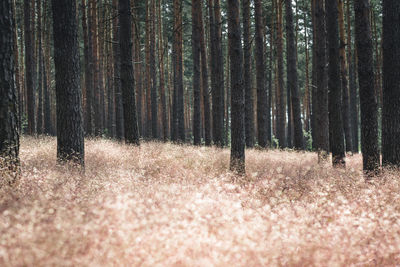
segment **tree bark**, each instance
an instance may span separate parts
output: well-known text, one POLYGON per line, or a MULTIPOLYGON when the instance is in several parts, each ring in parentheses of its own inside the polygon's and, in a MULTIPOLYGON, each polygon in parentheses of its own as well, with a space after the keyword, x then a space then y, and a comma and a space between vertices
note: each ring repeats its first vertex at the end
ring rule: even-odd
POLYGON ((34 60, 34 46, 32 40, 33 35, 32 32, 32 24, 33 19, 31 17, 31 0, 24 0, 24 22, 25 54, 25 84, 27 95, 27 100, 28 130, 27 134, 32 135, 36 134, 35 113, 35 100, 34 77, 34 71, 33 67, 35 63, 34 60))
POLYGON ((185 142, 185 132, 184 109, 184 99, 183 76, 183 49, 182 20, 182 0, 174 0, 174 37, 173 41, 174 43, 173 47, 174 67, 174 90, 173 105, 174 113, 173 120, 174 130, 173 141, 185 142))
POLYGON ((131 30, 132 20, 131 22, 130 0, 119 0, 118 4, 120 28, 119 41, 121 55, 125 55, 120 57, 121 64, 120 73, 121 87, 123 102, 124 127, 125 143, 130 144, 139 145, 139 137, 137 121, 134 82, 132 58, 132 37, 131 30))
POLYGON ((114 67, 114 84, 113 82, 114 90, 114 96, 116 124, 116 138, 120 141, 124 139, 124 116, 123 105, 122 100, 123 102, 121 87, 121 78, 120 80, 121 72, 121 56, 119 44, 120 42, 120 20, 118 14, 118 0, 113 0, 113 45, 114 67))
POLYGON ((230 169, 240 174, 244 175, 245 171, 245 138, 244 111, 245 98, 243 80, 243 66, 242 49, 240 24, 239 13, 239 0, 228 0, 228 27, 229 47, 229 51, 231 79, 231 138, 231 146, 230 169))
POLYGON ((204 140, 206 146, 210 146, 212 141, 211 130, 210 98, 209 97, 210 93, 208 79, 207 58, 207 54, 205 38, 205 34, 203 22, 202 7, 199 11, 200 28, 201 32, 200 33, 200 37, 201 59, 201 69, 202 81, 203 101, 204 131, 204 140))
POLYGON ((14 60, 14 34, 13 7, 11 0, 4 0, 1 5, 0 14, 0 92, 0 176, 3 181, 0 181, 0 185, 5 184, 2 182, 12 183, 15 178, 16 171, 19 163, 19 143, 18 120, 18 110, 17 93, 14 81, 14 64, 18 64, 14 60), (8 180, 9 174, 12 180, 8 180), (7 177, 7 181, 3 180, 7 177), (4 169, 6 172, 2 173, 4 169))
POLYGON ((344 0, 338 0, 338 13, 340 44, 340 63, 342 94, 342 108, 343 126, 345 137, 345 144, 346 144, 345 148, 347 152, 353 151, 353 146, 352 142, 353 140, 352 135, 350 115, 349 85, 348 80, 348 67, 346 55, 346 46, 347 46, 345 33, 344 10, 344 0))
POLYGON ((329 150, 329 126, 328 103, 327 77, 326 72, 326 26, 325 17, 324 0, 317 0, 315 3, 315 17, 314 19, 315 25, 314 29, 315 33, 315 78, 316 82, 313 88, 315 91, 313 94, 313 116, 315 117, 314 126, 315 134, 314 134, 316 145, 316 149, 318 150, 319 160, 324 160, 327 158, 327 154, 329 150))
POLYGON ((345 166, 345 158, 344 135, 343 130, 342 107, 342 92, 340 72, 340 65, 339 60, 340 56, 339 47, 338 14, 338 9, 337 0, 326 0, 326 9, 330 11, 327 14, 327 30, 328 52, 328 74, 329 108, 329 118, 330 136, 332 156, 332 160, 333 166, 345 166))
POLYGON ((287 146, 286 141, 285 127, 286 125, 286 117, 285 96, 284 92, 283 63, 283 43, 282 18, 283 14, 282 7, 282 0, 278 0, 276 10, 277 8, 277 43, 276 41, 277 49, 277 75, 278 75, 277 79, 278 83, 276 104, 277 112, 277 138, 279 142, 279 147, 284 148, 287 146))
POLYGON ((83 121, 81 101, 80 65, 78 35, 78 29, 76 11, 76 2, 67 0, 52 0, 53 17, 54 59, 55 69, 57 112, 57 157, 60 162, 67 161, 72 161, 84 167, 84 138, 83 121))
POLYGON ((292 8, 291 1, 285 1, 286 5, 286 22, 287 44, 288 51, 287 52, 287 85, 291 94, 291 99, 293 115, 294 145, 293 143, 295 149, 300 149, 304 149, 303 132, 301 117, 301 108, 299 92, 298 84, 297 63, 297 56, 295 36, 294 32, 293 23, 293 12, 292 8))
POLYGON ((383 99, 382 122, 382 154, 383 165, 392 165, 400 168, 400 142, 399 138, 400 134, 400 82, 399 84, 400 70, 400 2, 395 0, 384 0, 383 3, 383 99))
POLYGON ((201 88, 200 79, 201 72, 200 67, 200 55, 201 51, 200 42, 200 35, 201 31, 200 26, 200 15, 198 11, 201 10, 201 1, 196 0, 192 0, 192 45, 193 67, 193 131, 194 145, 200 145, 201 141, 201 125, 200 96, 200 86, 201 88))
POLYGON ((263 21, 263 9, 261 0, 255 0, 254 4, 255 12, 255 50, 256 72, 257 94, 257 118, 258 140, 258 145, 263 148, 265 148, 268 146, 267 133, 267 94, 265 80, 264 48, 263 21))
POLYGON ((378 143, 378 121, 377 116, 378 112, 374 84, 373 57, 373 51, 371 29, 369 15, 370 4, 369 0, 360 0, 358 1, 354 1, 355 19, 355 36, 358 59, 358 70, 360 97, 361 121, 361 144, 363 156, 363 169, 368 172, 375 172, 378 170, 380 163, 380 157, 378 143))
POLYGON ((243 41, 244 45, 243 49, 244 53, 244 77, 245 99, 245 130, 246 146, 250 148, 254 146, 254 117, 253 102, 252 79, 251 66, 251 43, 250 38, 251 34, 250 11, 250 0, 243 0, 242 3, 243 33, 243 41))

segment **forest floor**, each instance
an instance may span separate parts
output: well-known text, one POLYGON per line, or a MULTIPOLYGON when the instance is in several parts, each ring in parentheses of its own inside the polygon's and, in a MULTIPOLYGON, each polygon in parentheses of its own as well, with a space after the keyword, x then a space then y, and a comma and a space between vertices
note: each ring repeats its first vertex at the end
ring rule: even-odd
POLYGON ((388 171, 381 177, 366 181, 361 174, 361 155, 347 157, 347 170, 331 168, 329 163, 318 165, 316 154, 305 152, 247 150, 246 155, 247 176, 239 179, 227 171, 229 163, 229 149, 223 149, 173 145, 154 142, 143 142, 140 147, 133 147, 106 140, 86 140, 86 173, 82 174, 72 168, 56 166, 56 139, 23 137, 21 144, 21 177, 14 188, 3 186, 0 190, 0 266, 238 266, 326 266, 393 265, 400 262, 400 172, 388 171))

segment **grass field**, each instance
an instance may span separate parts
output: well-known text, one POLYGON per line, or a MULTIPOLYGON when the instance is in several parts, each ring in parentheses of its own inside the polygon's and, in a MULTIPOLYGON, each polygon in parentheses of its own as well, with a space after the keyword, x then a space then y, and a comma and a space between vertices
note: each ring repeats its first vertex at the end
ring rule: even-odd
POLYGON ((238 178, 227 171, 229 164, 229 149, 182 146, 152 142, 142 143, 141 147, 131 147, 107 140, 86 140, 86 170, 85 175, 71 168, 56 166, 56 141, 53 137, 36 139, 24 137, 21 144, 21 177, 14 188, 3 186, 0 190, 0 266, 254 266, 378 266, 400 264, 400 172, 390 171, 370 181, 365 181, 361 173, 361 155, 347 157, 347 169, 331 169, 330 164, 318 165, 315 153, 246 150, 247 177, 238 178))

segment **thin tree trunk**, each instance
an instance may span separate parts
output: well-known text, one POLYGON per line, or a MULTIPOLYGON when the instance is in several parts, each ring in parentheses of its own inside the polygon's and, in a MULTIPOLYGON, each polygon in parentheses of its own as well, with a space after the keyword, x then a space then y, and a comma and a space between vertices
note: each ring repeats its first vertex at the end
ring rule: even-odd
POLYGON ((200 55, 201 51, 200 40, 201 27, 200 20, 200 15, 198 11, 201 10, 201 2, 197 0, 192 0, 192 45, 193 67, 193 127, 193 131, 194 145, 200 145, 201 141, 201 123, 200 96, 200 86, 201 88, 200 79, 201 72, 200 65, 200 55))
POLYGON ((231 90, 232 88, 231 99, 232 106, 231 115, 231 121, 232 125, 231 130, 231 146, 230 169, 240 174, 245 174, 245 135, 244 112, 245 96, 243 82, 243 66, 242 49, 240 24, 239 13, 239 0, 228 0, 228 16, 229 56, 231 62, 230 66, 231 78, 231 90))
MULTIPOLYGON (((286 21, 287 43, 287 85, 291 94, 291 104, 293 113, 294 147, 296 149, 304 149, 303 135, 303 131, 301 117, 301 108, 299 92, 298 84, 297 63, 297 55, 295 37, 293 26, 293 13, 292 8, 291 1, 286 1, 286 21)), ((290 111, 290 105, 289 108, 290 111)))
POLYGON ((245 130, 246 146, 250 148, 254 146, 254 117, 252 88, 251 71, 251 43, 250 38, 251 34, 250 11, 250 0, 243 0, 242 4, 243 32, 243 38, 244 48, 243 46, 244 54, 244 77, 245 99, 245 130))
POLYGON ((25 85, 27 94, 27 98, 26 100, 27 104, 28 126, 28 134, 33 136, 36 132, 35 115, 35 100, 34 77, 34 71, 33 67, 35 63, 34 62, 34 45, 32 39, 33 34, 32 31, 32 24, 33 18, 31 18, 31 0, 24 0, 24 26, 25 34, 24 32, 25 42, 25 80, 26 84, 25 85))
POLYGON ((151 0, 150 3, 151 4, 150 9, 150 15, 151 21, 148 22, 151 24, 150 29, 150 61, 151 83, 151 120, 152 138, 157 140, 158 136, 158 111, 157 88, 156 69, 155 54, 156 40, 155 35, 156 37, 155 25, 156 21, 155 20, 156 16, 155 9, 155 0, 151 0))
POLYGON ((210 146, 212 138, 211 133, 211 119, 210 108, 209 87, 208 78, 207 61, 207 57, 204 26, 203 24, 202 5, 199 11, 200 27, 201 32, 200 33, 200 37, 201 59, 201 73, 202 77, 203 103, 204 128, 204 140, 206 146, 210 146))
POLYGON ((120 39, 120 20, 118 14, 118 0, 113 0, 113 45, 114 67, 114 96, 116 123, 116 138, 120 141, 124 139, 124 121, 123 100, 122 95, 120 74, 121 66, 121 54, 119 45, 120 39))
POLYGON ((353 48, 351 28, 352 23, 350 13, 350 0, 347 0, 346 6, 347 30, 347 56, 349 63, 349 86, 350 104, 350 108, 349 113, 351 114, 350 118, 351 122, 352 138, 352 144, 353 152, 358 153, 359 145, 358 122, 358 112, 357 93, 357 89, 355 67, 355 58, 352 52, 353 48))
POLYGON ((266 148, 268 144, 267 135, 267 104, 267 94, 265 80, 264 48, 263 19, 263 9, 261 0, 255 0, 254 4, 255 12, 255 49, 256 71, 257 93, 257 118, 258 140, 258 145, 263 148, 266 148))
POLYGON ((353 140, 352 135, 350 115, 349 89, 348 76, 348 67, 346 55, 346 38, 345 33, 344 10, 344 0, 338 0, 339 29, 340 43, 340 62, 342 94, 343 94, 342 101, 342 111, 344 131, 345 137, 346 151, 349 152, 353 151, 353 146, 352 142, 353 140))
POLYGON ((282 19, 283 14, 282 9, 282 0, 278 0, 276 10, 277 8, 277 59, 278 83, 276 104, 277 108, 277 138, 279 142, 279 147, 284 148, 287 146, 286 142, 285 133, 286 117, 285 98, 284 91, 283 64, 283 42, 282 19))

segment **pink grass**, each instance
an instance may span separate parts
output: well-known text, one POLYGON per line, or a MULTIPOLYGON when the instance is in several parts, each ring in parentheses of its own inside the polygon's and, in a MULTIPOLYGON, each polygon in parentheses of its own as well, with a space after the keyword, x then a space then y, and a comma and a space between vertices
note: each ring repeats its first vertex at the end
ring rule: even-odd
POLYGON ((75 170, 55 165, 56 143, 54 138, 33 139, 25 136, 22 140, 21 155, 22 169, 19 181, 14 189, 3 186, 0 190, 0 266, 262 266, 357 266, 394 265, 400 261, 400 172, 388 171, 379 178, 366 182, 361 174, 361 157, 357 155, 347 158, 347 170, 333 169, 328 165, 318 166, 316 154, 310 153, 248 150, 246 156, 247 177, 239 179, 228 172, 229 150, 174 145, 151 142, 142 144, 140 148, 127 146, 105 140, 86 140, 86 172, 84 176, 75 170))

